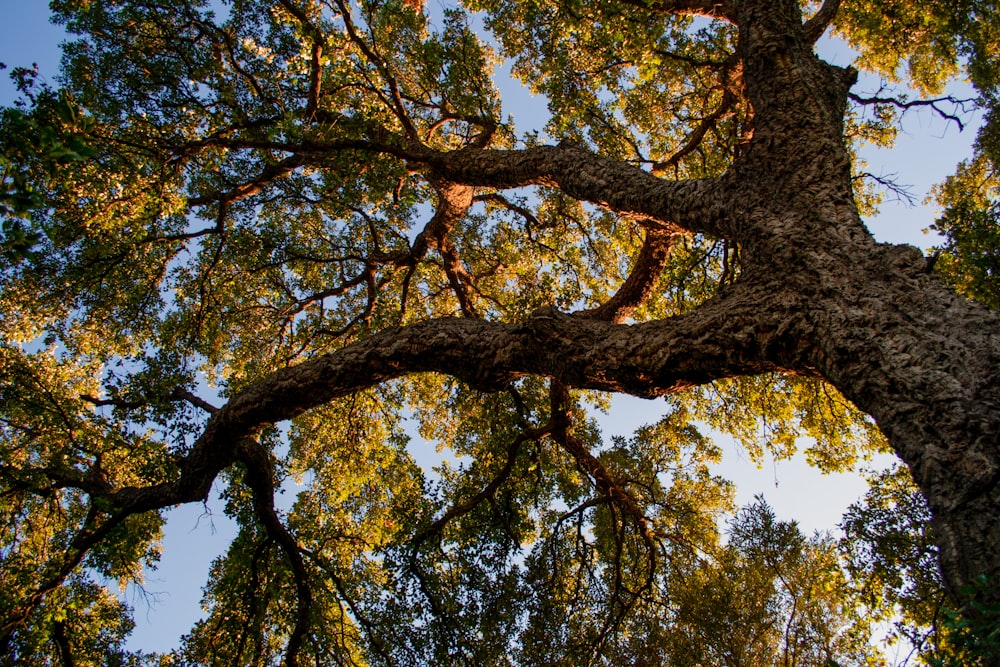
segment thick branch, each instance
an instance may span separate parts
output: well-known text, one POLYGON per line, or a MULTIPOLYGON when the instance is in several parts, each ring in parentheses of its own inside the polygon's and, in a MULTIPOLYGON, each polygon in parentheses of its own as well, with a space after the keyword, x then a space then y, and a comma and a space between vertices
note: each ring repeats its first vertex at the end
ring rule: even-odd
POLYGON ((447 153, 425 150, 408 152, 409 159, 427 164, 448 180, 468 185, 504 189, 535 185, 551 186, 576 199, 591 202, 621 213, 635 215, 646 227, 674 230, 678 227, 716 237, 726 236, 728 227, 726 181, 722 179, 699 179, 683 181, 666 181, 633 166, 598 156, 583 148, 568 143, 555 146, 543 146, 516 151, 465 149, 447 153))
POLYGON ((474 287, 474 277, 465 269, 458 252, 454 245, 449 242, 445 241, 439 250, 443 263, 443 267, 452 290, 459 302, 460 308, 464 316, 474 318, 481 317, 468 288, 474 287))
POLYGON ((776 311, 772 306, 784 303, 766 290, 744 293, 737 286, 724 298, 711 301, 698 311, 669 320, 626 326, 580 318, 548 308, 539 310, 521 326, 467 319, 445 318, 383 331, 337 351, 293 367, 282 369, 248 387, 213 415, 188 456, 180 463, 181 473, 176 481, 151 487, 121 489, 109 497, 117 506, 132 513, 205 498, 216 475, 235 461, 239 450, 262 426, 293 418, 309 409, 357 391, 405 375, 428 372, 446 373, 482 390, 498 390, 517 377, 531 374, 553 377, 569 387, 590 388, 653 397, 716 379, 785 369, 784 360, 793 358, 800 338, 793 325, 802 306, 789 302, 776 311))
POLYGON ((448 237, 453 229, 467 213, 473 201, 473 187, 456 184, 433 177, 431 182, 438 195, 438 201, 434 216, 414 240, 410 254, 413 261, 421 259, 429 248, 437 250, 442 259, 445 273, 460 305, 463 314, 468 317, 475 317, 479 316, 468 290, 474 281, 463 265, 457 249, 448 237))
POLYGON ((840 6, 841 0, 825 0, 818 12, 805 22, 803 29, 806 39, 811 43, 815 43, 823 34, 836 17, 840 6))
POLYGON ((634 216, 646 227, 676 230, 678 226, 690 231, 716 237, 728 236, 729 226, 727 181, 723 179, 697 179, 682 181, 666 181, 632 165, 599 156, 579 146, 568 144, 513 150, 486 149, 476 145, 453 151, 437 151, 415 141, 389 137, 376 131, 377 138, 290 142, 243 137, 217 137, 175 148, 176 153, 184 154, 201 147, 215 146, 235 150, 261 150, 287 152, 289 157, 267 167, 250 181, 228 191, 190 198, 188 203, 195 206, 218 202, 231 202, 257 193, 268 184, 303 166, 324 168, 331 154, 346 151, 362 151, 396 156, 413 167, 423 165, 433 169, 435 180, 453 185, 505 189, 536 185, 556 187, 569 196, 600 205, 617 212, 634 216))
POLYGON ((444 244, 448 235, 455 226, 467 213, 473 201, 473 188, 449 182, 432 177, 431 182, 438 195, 438 199, 434 215, 424 228, 414 240, 410 255, 416 260, 422 258, 428 248, 440 250, 444 244))
POLYGON ((257 193, 266 184, 301 166, 323 167, 331 154, 343 151, 364 151, 395 156, 414 166, 424 165, 433 169, 436 178, 458 185, 507 189, 536 185, 556 187, 569 196, 600 205, 617 212, 634 216, 647 228, 676 230, 680 228, 715 237, 729 236, 728 181, 724 178, 666 181, 632 165, 597 155, 577 145, 541 146, 517 150, 485 149, 475 146, 452 151, 438 151, 414 142, 403 144, 387 140, 355 140, 290 142, 226 137, 217 137, 198 145, 223 147, 233 150, 256 149, 287 152, 293 155, 267 169, 251 181, 227 193, 189 199, 189 205, 201 205, 218 201, 232 201, 257 193))
POLYGON ((75 667, 76 663, 73 656, 71 647, 67 633, 67 625, 64 620, 54 621, 52 635, 54 642, 57 646, 61 662, 64 667, 75 667))

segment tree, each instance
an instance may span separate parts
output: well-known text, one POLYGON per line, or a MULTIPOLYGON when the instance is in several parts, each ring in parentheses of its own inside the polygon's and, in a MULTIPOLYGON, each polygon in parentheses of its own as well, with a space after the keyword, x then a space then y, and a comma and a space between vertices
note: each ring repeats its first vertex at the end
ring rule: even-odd
MULTIPOLYGON (((851 92, 858 73, 817 58, 814 45, 832 23, 862 54, 859 66, 905 80, 930 97, 963 66, 972 73, 986 109, 995 104, 996 13, 987 2, 826 2, 820 7, 788 0, 624 0, 592 3, 477 0, 431 21, 421 3, 323 0, 150 1, 54 0, 54 13, 79 39, 66 45, 61 90, 36 85, 23 73, 27 103, 3 117, 4 192, 30 193, 30 216, 4 228, 2 312, 2 545, 0 643, 12 660, 76 664, 94 650, 127 662, 117 645, 128 613, 88 580, 89 572, 128 582, 154 561, 163 508, 204 500, 217 482, 242 529, 205 588, 209 615, 186 640, 180 659, 224 663, 585 664, 650 659, 681 644, 690 613, 729 624, 733 619, 669 583, 688 576, 713 588, 733 572, 758 601, 761 651, 861 663, 866 626, 803 584, 815 574, 838 590, 827 552, 758 509, 743 518, 775 540, 734 527, 731 548, 720 539, 716 518, 732 504, 725 484, 707 472, 713 446, 692 425, 705 420, 757 445, 785 451, 803 431, 819 437, 812 455, 821 466, 844 467, 885 440, 906 465, 928 504, 946 589, 971 618, 1000 596, 995 588, 968 586, 1000 577, 999 316, 947 287, 917 248, 876 243, 861 221, 851 141, 891 134, 892 112, 923 104, 953 118, 947 99, 870 97, 851 92), (497 47, 550 103, 552 145, 504 120, 494 77, 497 47), (670 397, 670 413, 631 439, 605 443, 585 410, 608 392, 670 397), (460 460, 427 478, 406 448, 408 421, 460 460), (298 478, 307 483, 289 507, 276 502, 276 492, 298 478), (824 619, 849 627, 850 641, 813 632, 824 619), (497 40, 492 46, 475 28, 482 20, 497 40)), ((978 150, 990 160, 991 116, 978 150)))
POLYGON ((674 594, 676 616, 660 630, 671 639, 662 643, 669 648, 655 664, 674 665, 825 665, 870 664, 877 660, 867 625, 855 616, 860 610, 845 578, 831 541, 820 537, 806 538, 794 523, 779 522, 768 505, 758 498, 756 502, 740 510, 732 521, 729 540, 712 562, 705 562, 681 580, 674 594))

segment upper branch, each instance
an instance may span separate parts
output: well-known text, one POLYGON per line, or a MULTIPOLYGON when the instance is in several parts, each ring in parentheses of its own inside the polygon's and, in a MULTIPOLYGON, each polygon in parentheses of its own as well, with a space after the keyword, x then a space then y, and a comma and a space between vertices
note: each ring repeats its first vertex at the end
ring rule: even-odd
POLYGON ((832 23, 836 16, 840 6, 841 0, 825 0, 819 11, 804 23, 803 28, 806 39, 811 43, 815 43, 823 34, 828 26, 832 23))
POLYGON ((658 13, 703 16, 734 21, 736 13, 733 4, 730 0, 623 0, 624 4, 631 5, 658 13))
POLYGON ((248 181, 232 188, 230 191, 189 198, 188 204, 192 206, 200 206, 212 203, 231 203, 258 193, 267 185, 303 166, 304 162, 301 157, 293 155, 276 163, 268 165, 257 175, 248 181))
POLYGON ((351 40, 364 55, 367 60, 376 68, 389 90, 388 106, 392 109, 408 137, 417 138, 417 130, 409 116, 400 91, 398 83, 387 63, 374 49, 373 45, 367 43, 362 37, 353 19, 351 9, 341 0, 335 0, 338 7, 348 35, 351 40))
POLYGON ((579 146, 567 143, 515 150, 493 149, 472 146, 452 151, 436 150, 414 141, 349 139, 327 142, 310 140, 303 142, 264 141, 234 137, 215 137, 198 145, 230 148, 283 151, 291 154, 249 181, 222 195, 190 198, 189 205, 200 205, 220 200, 232 201, 260 191, 264 184, 302 166, 324 167, 331 154, 344 151, 364 151, 396 156, 414 167, 428 166, 437 177, 457 185, 506 189, 535 185, 554 187, 576 199, 597 204, 620 213, 632 215, 647 228, 672 231, 686 230, 715 237, 732 236, 728 214, 729 203, 728 180, 720 178, 667 181, 637 167, 595 154, 579 146))
POLYGON ((312 41, 310 60, 309 89, 304 117, 311 120, 318 107, 322 78, 322 68, 321 61, 326 41, 322 30, 312 22, 302 9, 288 0, 281 0, 280 4, 299 21, 305 32, 309 34, 312 41))
POLYGON ((449 152, 422 150, 409 153, 411 159, 425 163, 450 181, 467 185, 505 189, 533 185, 551 186, 576 199, 591 202, 621 213, 635 216, 645 227, 676 232, 679 228, 716 237, 728 236, 726 180, 720 179, 696 179, 681 181, 666 181, 636 167, 596 155, 581 147, 569 144, 542 146, 519 150, 497 150, 465 149, 449 152))

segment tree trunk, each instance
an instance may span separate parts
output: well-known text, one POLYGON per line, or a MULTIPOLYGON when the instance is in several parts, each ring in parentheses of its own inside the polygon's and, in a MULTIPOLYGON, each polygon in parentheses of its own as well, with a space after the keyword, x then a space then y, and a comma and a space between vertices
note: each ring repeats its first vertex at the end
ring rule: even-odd
POLYGON ((773 350, 772 362, 791 371, 819 374, 875 419, 900 457, 905 461, 929 503, 946 583, 954 594, 980 574, 1000 579, 1000 392, 1000 330, 997 315, 952 293, 930 272, 921 252, 914 247, 877 244, 865 229, 852 200, 848 153, 844 145, 842 123, 851 73, 820 62, 803 36, 796 2, 739 2, 739 22, 746 87, 755 111, 755 134, 743 158, 732 168, 733 236, 744 246, 744 281, 766 284, 786 302, 796 300, 801 309, 786 328, 795 335, 773 350))

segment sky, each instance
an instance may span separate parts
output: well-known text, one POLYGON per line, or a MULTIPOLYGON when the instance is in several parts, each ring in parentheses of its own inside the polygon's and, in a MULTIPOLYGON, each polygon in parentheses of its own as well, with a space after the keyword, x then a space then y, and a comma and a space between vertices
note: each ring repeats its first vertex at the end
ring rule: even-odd
MULTIPOLYGON (((157 571, 149 572, 143 590, 133 587, 121 594, 135 609, 136 630, 129 643, 135 649, 165 651, 177 646, 179 637, 198 617, 201 592, 212 559, 226 548, 235 531, 234 524, 223 514, 221 502, 212 494, 207 505, 188 505, 169 511, 162 557, 157 571)), ((867 148, 860 153, 873 174, 892 177, 909 188, 917 205, 887 198, 878 215, 865 221, 878 240, 890 243, 907 243, 928 249, 936 239, 924 232, 933 222, 936 210, 924 201, 930 189, 953 171, 957 163, 971 154, 970 147, 975 136, 976 118, 971 116, 964 132, 926 110, 906 114, 896 145, 890 150, 867 148)), ((717 472, 738 483, 737 503, 743 505, 761 493, 783 519, 795 519, 806 532, 830 530, 836 526, 848 504, 859 499, 867 486, 859 476, 844 474, 822 475, 799 456, 789 461, 766 461, 759 469, 749 462, 736 443, 724 443, 725 458, 717 472)), ((56 85, 59 60, 58 43, 66 37, 60 28, 49 23, 47 3, 37 0, 0 0, 0 59, 9 69, 0 74, 0 105, 11 104, 15 91, 7 76, 11 67, 37 65, 42 79, 56 85)), ((617 396, 609 415, 601 420, 606 435, 630 435, 636 426, 658 420, 666 411, 661 401, 617 396)), ((527 121, 544 118, 544 102, 511 81, 501 85, 504 96, 504 114, 513 114, 522 129, 527 121)), ((834 64, 848 65, 851 58, 849 48, 825 38, 820 52, 834 64)), ((853 90, 860 94, 872 93, 879 87, 879 81, 863 80, 853 90)), ((958 83, 951 92, 968 96, 968 89, 958 83)), ((872 463, 883 466, 889 458, 872 463)))

